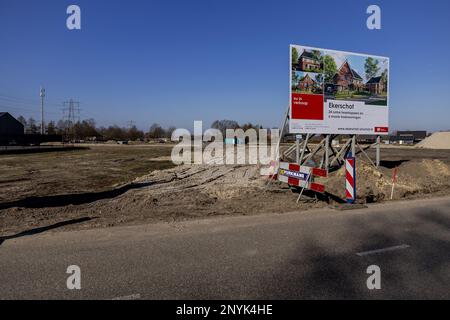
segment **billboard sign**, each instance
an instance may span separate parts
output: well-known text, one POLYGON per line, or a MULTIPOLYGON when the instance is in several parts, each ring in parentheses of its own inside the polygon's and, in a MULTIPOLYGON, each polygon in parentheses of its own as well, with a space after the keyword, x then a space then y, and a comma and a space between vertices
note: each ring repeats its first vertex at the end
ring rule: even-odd
POLYGON ((389 58, 384 57, 309 47, 297 45, 290 45, 290 76, 290 133, 337 134, 360 134, 387 135, 389 130, 389 58))

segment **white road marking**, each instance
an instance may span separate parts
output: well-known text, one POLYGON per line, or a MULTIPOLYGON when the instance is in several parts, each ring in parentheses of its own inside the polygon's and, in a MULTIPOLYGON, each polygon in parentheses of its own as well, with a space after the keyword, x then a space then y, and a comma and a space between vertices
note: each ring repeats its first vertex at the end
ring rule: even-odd
POLYGON ((365 256, 373 254, 381 253, 391 251, 403 249, 409 248, 411 246, 404 244, 396 246, 395 246, 379 249, 362 252, 357 253, 358 256, 365 256))
POLYGON ((136 300, 141 299, 141 298, 140 294, 135 294, 131 295, 125 296, 113 298, 112 300, 136 300))

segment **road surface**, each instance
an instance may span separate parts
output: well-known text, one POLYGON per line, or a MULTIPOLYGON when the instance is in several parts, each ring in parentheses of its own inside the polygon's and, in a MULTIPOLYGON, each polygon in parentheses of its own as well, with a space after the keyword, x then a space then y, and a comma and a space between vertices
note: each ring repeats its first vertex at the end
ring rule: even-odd
POLYGON ((0 238, 0 299, 254 299, 409 299, 450 299, 450 197, 372 205, 368 208, 348 211, 325 209, 283 214, 218 218, 170 224, 160 224, 67 232, 45 232, 41 229, 20 235, 0 238), (68 290, 66 284, 67 276, 66 271, 69 265, 78 265, 81 271, 81 290, 68 290), (366 272, 370 265, 378 265, 381 271, 381 290, 369 290, 366 283, 369 276, 366 272))

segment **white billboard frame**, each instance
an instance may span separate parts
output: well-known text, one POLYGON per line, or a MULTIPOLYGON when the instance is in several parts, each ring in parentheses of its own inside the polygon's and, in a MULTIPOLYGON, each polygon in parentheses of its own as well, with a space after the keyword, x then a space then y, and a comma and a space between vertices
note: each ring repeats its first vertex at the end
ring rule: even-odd
MULTIPOLYGON (((390 72, 390 57, 369 54, 320 48, 301 45, 291 44, 289 47, 289 65, 290 69, 289 76, 289 133, 294 134, 317 134, 384 135, 389 135, 390 90, 391 85, 390 72), (308 74, 314 74, 314 71, 298 70, 293 68, 292 54, 293 48, 298 49, 305 49, 301 52, 306 51, 318 50, 323 54, 322 58, 328 54, 339 55, 346 57, 370 57, 382 62, 387 75, 386 98, 386 105, 365 104, 368 101, 337 99, 330 99, 325 91, 325 86, 336 86, 330 83, 325 84, 325 69, 322 61, 322 70, 316 74, 322 74, 323 79, 322 88, 322 120, 300 119, 297 117, 293 117, 293 96, 296 95, 296 102, 298 96, 309 96, 310 98, 314 95, 320 96, 320 94, 308 93, 293 93, 293 73, 308 74), (338 120, 330 118, 330 107, 334 102, 337 107, 343 108, 351 106, 360 112, 361 119, 357 119, 351 120, 345 117, 338 120)), ((350 65, 346 58, 341 66, 336 65, 337 75, 346 62, 350 70, 355 71, 350 65)), ((309 101, 303 102, 301 98, 300 102, 308 104, 309 101)), ((366 86, 369 79, 362 85, 366 86)), ((318 101, 313 101, 317 107, 318 101)), ((315 97, 314 100, 319 100, 319 97, 315 97)), ((298 52, 300 61, 300 52, 298 52)))

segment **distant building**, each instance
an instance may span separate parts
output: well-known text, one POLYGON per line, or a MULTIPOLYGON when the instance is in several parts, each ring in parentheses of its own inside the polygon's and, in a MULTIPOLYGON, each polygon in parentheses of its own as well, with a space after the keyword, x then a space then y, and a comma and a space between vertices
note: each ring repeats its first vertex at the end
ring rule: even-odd
POLYGON ((7 112, 0 112, 0 136, 13 135, 23 135, 24 133, 24 125, 7 112))
POLYGON ((368 144, 372 144, 376 143, 377 137, 376 135, 357 135, 357 140, 359 143, 368 144))
POLYGON ((408 145, 414 144, 414 135, 410 134, 401 134, 403 135, 398 135, 396 138, 398 144, 410 144, 408 145))
POLYGON ((421 141, 427 137, 427 132, 425 131, 397 131, 395 134, 390 136, 390 143, 403 144, 413 144, 417 143, 421 141))
POLYGON ((399 138, 406 136, 410 136, 410 134, 413 138, 414 143, 420 142, 421 141, 427 137, 427 131, 397 131, 396 135, 398 139, 399 138))
POLYGON ((54 134, 54 135, 29 134, 25 134, 24 125, 21 123, 7 112, 0 112, 0 146, 17 145, 26 146, 35 145, 39 145, 46 142, 62 142, 62 136, 54 134))
POLYGON ((235 137, 233 138, 225 138, 225 144, 230 145, 246 144, 246 139, 244 139, 235 137))

